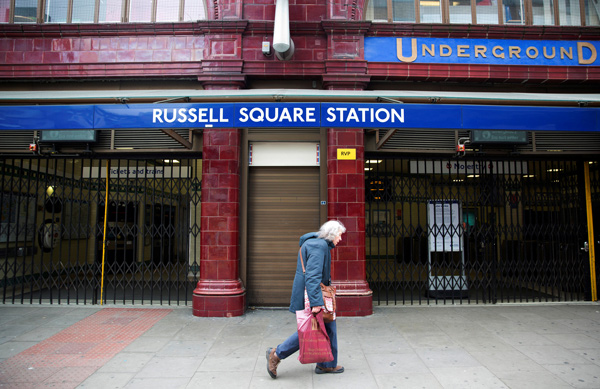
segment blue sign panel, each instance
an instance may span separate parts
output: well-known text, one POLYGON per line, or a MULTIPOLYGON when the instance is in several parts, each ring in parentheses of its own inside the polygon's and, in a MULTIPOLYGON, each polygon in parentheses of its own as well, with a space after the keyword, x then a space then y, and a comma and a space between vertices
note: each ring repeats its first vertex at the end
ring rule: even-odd
POLYGON ((424 104, 375 104, 329 103, 228 103, 224 104, 154 104, 122 105, 16 106, 0 106, 0 130, 89 130, 137 128, 333 128, 411 128, 466 129, 549 131, 600 131, 600 108, 530 107, 424 104))
POLYGON ((454 105, 448 105, 438 106, 418 104, 354 104, 332 103, 321 103, 321 127, 364 128, 461 128, 461 115, 460 106, 454 105))
POLYGON ((0 106, 0 130, 31 130, 54 129, 89 129, 93 128, 93 106, 89 105, 70 105, 68 106, 0 106))
POLYGON ((583 108, 524 107, 484 106, 463 106, 463 128, 468 129, 513 130, 519 130, 528 129, 538 131, 600 131, 600 110, 583 108))
POLYGON ((208 128, 212 127, 229 128, 234 127, 233 113, 234 105, 230 104, 133 104, 129 105, 95 105, 94 127, 98 129, 103 128, 208 128))
POLYGON ((320 103, 270 103, 256 104, 252 103, 250 104, 235 104, 235 123, 234 127, 250 128, 261 127, 320 127, 319 118, 320 107, 320 103))
POLYGON ((374 37, 364 37, 365 60, 373 62, 428 63, 463 64, 517 65, 564 66, 600 66, 600 42, 594 41, 545 41, 523 40, 481 39, 414 38, 374 37))

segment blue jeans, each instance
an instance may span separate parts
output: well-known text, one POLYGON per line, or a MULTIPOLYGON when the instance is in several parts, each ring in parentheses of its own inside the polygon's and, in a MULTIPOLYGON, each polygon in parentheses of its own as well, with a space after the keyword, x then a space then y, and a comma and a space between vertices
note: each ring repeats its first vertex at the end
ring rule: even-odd
MULTIPOLYGON (((330 340, 333 358, 335 358, 330 362, 318 363, 317 366, 324 368, 335 368, 337 365, 337 356, 338 352, 337 345, 337 330, 336 321, 329 323, 325 323, 325 327, 330 340)), ((299 339, 298 334, 297 331, 276 347, 276 355, 281 359, 284 359, 293 354, 299 350, 299 339)))

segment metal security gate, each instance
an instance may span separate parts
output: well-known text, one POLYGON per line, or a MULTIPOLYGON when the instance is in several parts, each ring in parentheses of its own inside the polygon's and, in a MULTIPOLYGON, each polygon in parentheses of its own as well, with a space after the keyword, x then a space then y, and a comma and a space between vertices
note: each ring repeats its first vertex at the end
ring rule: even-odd
POLYGON ((3 303, 23 303, 96 304, 102 303, 123 304, 186 304, 190 302, 193 290, 199 277, 200 195, 201 164, 197 159, 175 159, 172 155, 166 159, 112 160, 71 158, 5 158, 0 160, 0 207, 1 213, 0 236, 0 286, 3 303))
POLYGON ((319 167, 251 167, 249 175, 248 216, 248 258, 247 287, 249 305, 268 306, 289 306, 292 285, 296 269, 299 238, 305 233, 319 230, 319 167))
MULTIPOLYGON (((587 238, 583 169, 584 160, 523 160, 462 158, 446 159, 390 158, 377 154, 366 157, 366 241, 367 279, 374 292, 374 301, 379 304, 439 304, 555 301, 576 301, 590 298, 590 270, 587 252, 581 249, 587 238)), ((598 199, 598 161, 589 162, 590 176, 597 181, 592 187, 592 198, 598 199)))
POLYGON ((600 267, 598 264, 598 258, 600 258, 600 169, 596 160, 596 163, 589 164, 590 189, 591 195, 591 201, 593 217, 593 238, 589 244, 590 246, 594 244, 595 252, 596 288, 596 294, 599 284, 600 286, 600 267))

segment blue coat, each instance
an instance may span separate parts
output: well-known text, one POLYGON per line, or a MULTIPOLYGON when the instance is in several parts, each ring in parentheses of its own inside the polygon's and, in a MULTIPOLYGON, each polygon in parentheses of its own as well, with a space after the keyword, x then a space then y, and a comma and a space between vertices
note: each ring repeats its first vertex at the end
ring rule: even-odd
POLYGON ((324 304, 320 287, 320 282, 326 285, 330 285, 331 261, 331 257, 330 250, 335 247, 333 243, 319 237, 315 231, 302 236, 299 243, 306 268, 306 275, 303 274, 300 254, 298 254, 297 261, 297 267, 294 279, 289 310, 294 313, 299 310, 304 310, 304 293, 305 287, 310 303, 311 307, 319 306, 323 306, 324 304))

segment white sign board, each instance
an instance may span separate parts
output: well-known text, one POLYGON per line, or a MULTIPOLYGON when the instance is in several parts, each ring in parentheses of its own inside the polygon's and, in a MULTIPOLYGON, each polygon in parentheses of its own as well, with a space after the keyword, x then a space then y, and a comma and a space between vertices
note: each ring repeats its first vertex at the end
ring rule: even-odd
MULTIPOLYGON (((110 167, 110 178, 137 179, 171 178, 189 178, 189 166, 131 166, 129 167, 110 167)), ((82 179, 99 178, 99 173, 101 178, 106 178, 106 167, 104 166, 99 169, 96 167, 83 167, 82 179)))
POLYGON ((460 204, 456 201, 429 201, 428 208, 429 248, 431 252, 454 252, 462 251, 461 245, 460 204))
POLYGON ((410 161, 410 170, 411 174, 470 174, 476 175, 491 174, 514 175, 528 174, 528 167, 527 163, 514 162, 508 161, 476 161, 454 160, 438 161, 410 161))
POLYGON ((249 145, 249 166, 320 166, 320 150, 319 143, 309 142, 254 142, 249 145))

